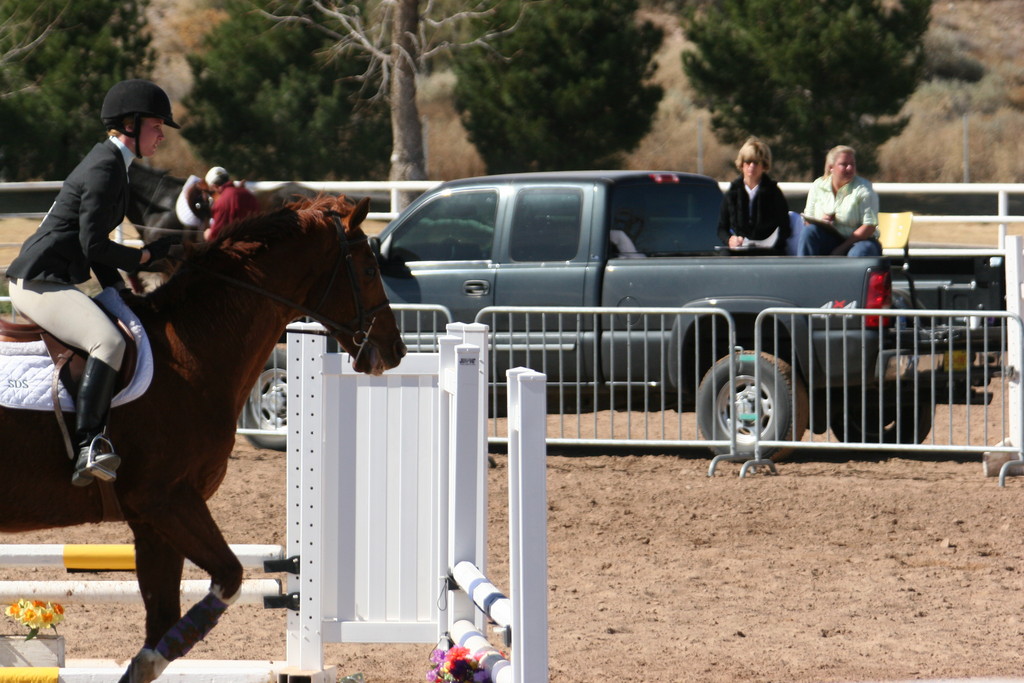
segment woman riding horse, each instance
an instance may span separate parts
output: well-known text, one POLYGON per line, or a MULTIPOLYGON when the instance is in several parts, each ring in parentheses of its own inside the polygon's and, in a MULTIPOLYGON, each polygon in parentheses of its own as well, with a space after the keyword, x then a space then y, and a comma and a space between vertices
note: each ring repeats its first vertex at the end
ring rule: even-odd
POLYGON ((378 375, 398 364, 407 351, 381 281, 378 263, 360 226, 369 211, 368 197, 354 205, 343 198, 322 197, 227 225, 215 241, 191 246, 169 281, 145 297, 121 294, 144 328, 152 353, 152 379, 145 393, 112 409, 108 430, 126 456, 114 484, 77 488, 67 483, 65 439, 54 416, 44 411, 0 407, 0 443, 18 446, 0 448, 0 468, 8 485, 0 499, 0 532, 14 532, 106 521, 125 521, 134 535, 136 575, 146 612, 144 642, 122 679, 125 683, 150 683, 172 662, 204 638, 239 593, 244 571, 206 504, 224 479, 236 437, 236 423, 251 390, 289 322, 305 315, 319 322, 350 356, 353 370, 378 375), (185 558, 211 576, 210 592, 182 615, 180 584, 185 558))
POLYGON ((169 98, 159 86, 146 80, 135 79, 119 82, 108 91, 102 104, 101 118, 109 133, 106 141, 97 143, 65 180, 53 206, 7 270, 11 301, 20 312, 66 343, 87 352, 88 358, 75 401, 76 417, 75 439, 78 450, 72 484, 85 487, 96 478, 113 482, 120 459, 104 432, 116 379, 125 352, 125 342, 115 325, 92 299, 75 286, 89 280, 91 270, 103 287, 125 288, 119 269, 131 273, 167 256, 174 238, 154 241, 141 250, 115 243, 108 234, 123 221, 128 189, 128 169, 134 158, 151 157, 164 137, 163 125, 179 128, 172 115, 169 98))

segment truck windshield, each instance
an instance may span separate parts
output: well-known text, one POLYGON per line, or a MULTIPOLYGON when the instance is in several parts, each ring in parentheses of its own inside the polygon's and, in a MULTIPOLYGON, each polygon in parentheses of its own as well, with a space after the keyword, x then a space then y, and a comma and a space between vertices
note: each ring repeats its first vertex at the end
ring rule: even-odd
POLYGON ((615 185, 611 197, 611 229, 622 230, 632 241, 639 252, 650 255, 713 252, 718 244, 716 230, 722 195, 717 186, 709 183, 648 183, 615 185))

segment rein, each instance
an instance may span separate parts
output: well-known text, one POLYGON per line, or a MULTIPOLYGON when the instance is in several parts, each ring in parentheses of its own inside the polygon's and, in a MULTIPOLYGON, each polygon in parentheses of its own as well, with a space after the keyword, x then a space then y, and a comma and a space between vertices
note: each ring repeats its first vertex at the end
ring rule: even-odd
POLYGON ((310 334, 334 334, 340 332, 348 334, 359 349, 354 360, 358 359, 368 338, 374 322, 376 313, 389 306, 387 301, 369 309, 364 308, 361 296, 361 289, 354 270, 351 246, 368 241, 367 235, 351 240, 346 238, 341 220, 341 215, 333 210, 324 213, 332 216, 337 230, 340 250, 331 272, 328 282, 315 308, 310 308, 252 283, 227 275, 209 267, 191 261, 185 262, 188 267, 193 267, 236 287, 250 291, 285 305, 320 323, 326 328, 326 332, 306 332, 310 334), (326 316, 319 312, 327 300, 343 264, 348 277, 356 310, 354 318, 348 323, 341 323, 326 316))

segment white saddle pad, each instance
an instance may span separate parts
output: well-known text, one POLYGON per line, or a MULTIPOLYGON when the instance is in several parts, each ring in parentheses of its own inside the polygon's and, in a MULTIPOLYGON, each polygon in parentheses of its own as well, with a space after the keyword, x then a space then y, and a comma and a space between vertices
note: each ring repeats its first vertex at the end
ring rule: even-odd
MULTIPOLYGON (((52 384, 54 365, 42 341, 28 342, 0 342, 0 406, 11 408, 53 411, 52 384)), ((137 317, 126 305, 117 291, 109 288, 99 294, 96 298, 104 307, 127 325, 136 343, 138 349, 135 373, 128 386, 116 394, 112 401, 112 406, 118 406, 140 397, 148 387, 152 379, 153 367, 152 351, 145 330, 137 317)), ((62 409, 69 412, 74 410, 74 402, 66 388, 60 383, 59 390, 59 401, 62 409)))

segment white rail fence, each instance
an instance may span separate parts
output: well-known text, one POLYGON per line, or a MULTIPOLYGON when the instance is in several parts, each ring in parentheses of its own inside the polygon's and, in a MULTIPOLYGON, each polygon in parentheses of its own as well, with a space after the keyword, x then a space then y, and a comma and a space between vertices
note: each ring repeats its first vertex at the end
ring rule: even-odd
MULTIPOLYGON (((1024 183, 880 183, 872 184, 878 195, 973 195, 992 196, 996 201, 996 213, 989 215, 915 215, 915 221, 923 223, 976 223, 999 224, 1000 230, 995 246, 1002 244, 1007 224, 1024 222, 1024 215, 1010 215, 1010 195, 1024 195, 1024 183)), ((427 180, 423 181, 299 181, 294 183, 314 191, 350 195, 387 194, 389 207, 387 211, 371 212, 368 219, 390 221, 396 216, 402 207, 404 194, 422 192, 438 186, 442 181, 427 180)), ((62 181, 0 183, 0 195, 39 192, 55 193, 61 187, 62 181)), ((787 195, 793 197, 806 196, 811 184, 807 182, 781 182, 780 189, 787 195)), ((252 181, 246 185, 256 192, 271 192, 291 183, 287 181, 252 181)), ((40 213, 23 214, 0 214, 0 218, 6 216, 20 216, 39 217, 40 213)), ((725 191, 730 183, 721 181, 720 186, 725 191)), ((803 207, 794 205, 792 209, 797 210, 803 207)))
MULTIPOLYGON (((315 192, 358 196, 370 194, 387 194, 389 206, 387 211, 369 213, 367 219, 389 221, 398 215, 403 203, 403 195, 410 193, 420 193, 437 186, 442 181, 302 181, 294 183, 287 181, 250 181, 245 184, 251 190, 257 193, 272 192, 288 185, 298 185, 315 192)), ((63 181, 36 181, 34 182, 16 182, 0 183, 0 194, 55 193, 59 191, 63 181)), ((39 218, 45 214, 38 212, 0 214, 0 217, 20 217, 39 218)))
MULTIPOLYGON (((1024 215, 1010 215, 1010 195, 1024 195, 1024 184, 1020 183, 873 183, 873 187, 880 197, 891 195, 920 195, 924 196, 947 195, 978 195, 991 196, 996 199, 996 213, 991 215, 929 215, 915 211, 914 223, 958 224, 969 223, 997 224, 999 228, 996 240, 992 246, 999 249, 1007 234, 1008 225, 1024 223, 1024 215)), ((779 188, 788 196, 805 196, 810 188, 812 183, 782 182, 779 188)), ((790 208, 797 211, 803 209, 803 204, 798 202, 790 208)), ((723 182, 721 186, 724 191, 728 184, 723 182)), ((912 210, 909 208, 902 208, 899 210, 912 210)))

